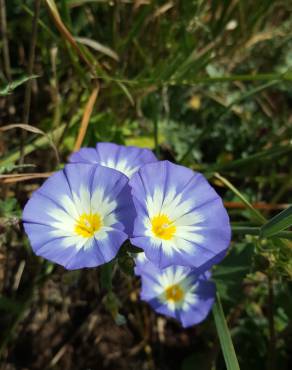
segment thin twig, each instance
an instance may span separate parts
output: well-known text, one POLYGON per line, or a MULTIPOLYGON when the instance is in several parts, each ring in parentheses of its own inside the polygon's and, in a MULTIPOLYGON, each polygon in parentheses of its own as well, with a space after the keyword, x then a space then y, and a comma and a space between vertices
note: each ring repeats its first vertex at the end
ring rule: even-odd
MULTIPOLYGON (((68 346, 72 344, 80 335, 84 335, 84 333, 86 329, 88 330, 87 335, 89 335, 92 330, 96 325, 98 321, 98 317, 97 312, 98 311, 94 310, 93 311, 89 313, 85 320, 80 324, 72 334, 69 339, 69 340, 64 343, 56 353, 48 365, 46 369, 54 368, 66 352, 68 350, 68 346), (91 325, 88 324, 90 323, 91 325)), ((99 342, 102 338, 102 334, 100 337, 96 338, 99 342)))
POLYGON ((31 180, 33 179, 46 178, 50 177, 54 172, 46 172, 42 173, 36 173, 18 174, 4 175, 0 175, 0 183, 6 184, 9 183, 14 183, 31 180))
POLYGON ((5 0, 0 0, 0 21, 1 27, 3 54, 4 69, 6 77, 7 78, 10 83, 11 81, 11 70, 10 61, 9 46, 7 30, 6 11, 6 7, 5 0))
MULTIPOLYGON (((252 207, 259 210, 273 211, 276 210, 283 210, 289 207, 289 204, 277 204, 273 203, 269 204, 265 202, 257 202, 255 203, 251 203, 252 207)), ((246 207, 243 203, 239 202, 233 202, 225 201, 224 204, 225 207, 231 209, 245 209, 246 207)))
POLYGON ((267 365, 267 369, 270 370, 274 370, 275 368, 275 361, 276 339, 275 327, 274 318, 274 294, 273 281, 271 276, 269 274, 268 279, 268 310, 269 332, 270 336, 269 341, 269 348, 267 361, 268 361, 267 365))
POLYGON ((159 151, 160 153, 159 146, 159 126, 157 118, 155 118, 153 122, 154 126, 154 139, 155 153, 158 158, 159 156, 159 151))
POLYGON ((92 92, 86 105, 84 111, 83 117, 81 123, 76 141, 74 147, 74 151, 78 151, 80 148, 84 139, 85 135, 86 134, 89 122, 98 94, 99 90, 99 84, 97 84, 97 85, 92 92))
MULTIPOLYGON (((7 26, 7 22, 6 5, 5 0, 0 0, 0 30, 2 38, 1 37, 2 42, 3 56, 3 68, 5 76, 9 83, 9 84, 12 83, 11 65, 10 60, 9 40, 8 35, 7 26)), ((6 97, 7 101, 7 109, 9 116, 13 116, 14 112, 15 114, 15 109, 13 101, 13 95, 9 95, 6 97)))
MULTIPOLYGON (((31 44, 29 55, 28 70, 27 69, 28 75, 32 75, 34 66, 35 56, 35 52, 37 37, 38 22, 40 11, 41 0, 35 0, 35 5, 33 21, 32 29, 31 44)), ((32 81, 33 80, 29 79, 26 85, 24 101, 23 118, 23 122, 28 125, 30 114, 31 97, 32 85, 32 81)), ((20 157, 19 162, 21 165, 24 161, 24 144, 26 136, 26 132, 22 130, 21 134, 20 153, 20 157)))
POLYGON ((37 274, 33 278, 30 284, 23 294, 23 300, 19 302, 19 306, 17 312, 14 316, 11 325, 7 327, 7 329, 3 332, 1 332, 0 339, 0 360, 7 345, 16 331, 19 324, 23 319, 26 313, 29 309, 30 305, 33 300, 35 291, 41 288, 46 281, 54 271, 54 269, 49 271, 42 272, 41 268, 46 266, 46 262, 40 264, 38 263, 38 267, 39 269, 37 274))

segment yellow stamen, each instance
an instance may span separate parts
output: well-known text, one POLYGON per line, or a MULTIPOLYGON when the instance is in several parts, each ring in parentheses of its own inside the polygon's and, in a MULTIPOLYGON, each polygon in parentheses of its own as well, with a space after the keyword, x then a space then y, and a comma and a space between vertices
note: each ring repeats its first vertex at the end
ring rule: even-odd
POLYGON ((99 214, 94 214, 88 213, 90 214, 83 213, 79 218, 75 226, 75 232, 79 235, 85 238, 88 238, 93 236, 95 232, 99 230, 102 226, 102 222, 101 218, 99 214))
POLYGON ((165 289, 165 295, 167 300, 170 301, 176 302, 181 301, 184 297, 184 292, 182 288, 177 284, 175 284, 170 286, 165 289))
POLYGON ((176 227, 167 215, 162 214, 152 218, 151 222, 152 226, 152 231, 154 234, 156 236, 163 239, 168 240, 172 239, 176 231, 176 227))

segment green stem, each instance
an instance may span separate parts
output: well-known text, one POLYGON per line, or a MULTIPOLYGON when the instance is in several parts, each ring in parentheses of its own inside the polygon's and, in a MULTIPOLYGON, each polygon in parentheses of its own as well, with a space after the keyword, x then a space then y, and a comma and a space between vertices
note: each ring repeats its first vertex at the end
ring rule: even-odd
POLYGON ((273 281, 271 276, 268 276, 268 309, 269 331, 270 336, 269 341, 269 349, 268 358, 267 369, 270 370, 274 370, 275 368, 276 343, 276 336, 274 318, 274 296, 273 281))
MULTIPOLYGON (((261 232, 261 228, 259 227, 254 227, 236 226, 232 226, 232 232, 235 234, 243 234, 259 236, 260 237, 261 232)), ((286 239, 292 240, 292 232, 290 231, 281 231, 274 235, 272 236, 286 239)))
POLYGON ((232 191, 245 205, 249 210, 251 214, 258 223, 262 225, 266 223, 266 218, 252 206, 252 205, 243 195, 239 190, 224 177, 217 173, 213 175, 218 179, 232 191))
POLYGON ((217 293, 216 297, 216 301, 213 307, 213 315, 221 347, 225 362, 227 370, 240 370, 240 369, 234 348, 231 337, 225 318, 223 310, 221 303, 219 294, 217 293))
POLYGON ((154 136, 155 152, 156 156, 159 157, 159 139, 158 137, 159 133, 158 120, 156 119, 154 119, 154 136))

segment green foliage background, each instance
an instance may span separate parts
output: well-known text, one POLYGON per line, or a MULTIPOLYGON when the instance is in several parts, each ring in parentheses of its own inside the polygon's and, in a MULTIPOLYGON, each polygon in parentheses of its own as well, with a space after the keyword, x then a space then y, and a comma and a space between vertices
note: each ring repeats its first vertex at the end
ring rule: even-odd
MULTIPOLYGON (((43 181, 37 178, 16 182, 16 174, 46 173, 60 168, 73 150, 86 104, 94 88, 99 85, 99 92, 82 146, 94 146, 98 140, 152 148, 161 159, 168 159, 204 173, 225 201, 232 222, 233 238, 228 256, 213 272, 241 369, 290 369, 292 363, 291 298, 292 256, 291 215, 292 89, 292 31, 291 5, 289 1, 193 0, 162 1, 156 0, 79 0, 1 1, 0 78, 0 120, 3 127, 12 124, 29 124, 32 128, 9 127, 0 133, 1 173, 0 229, 0 348, 4 369, 44 368, 65 369, 105 368, 138 369, 225 369, 225 364, 220 349, 212 316, 197 328, 184 331, 170 319, 165 322, 164 342, 157 333, 160 319, 143 303, 135 303, 139 283, 131 275, 132 268, 127 247, 121 251, 118 262, 97 271, 67 272, 33 256, 20 222, 21 208, 31 193, 43 181), (22 343, 21 337, 43 335, 38 316, 44 304, 50 313, 48 317, 57 317, 61 309, 71 318, 78 315, 79 301, 86 301, 87 307, 80 317, 85 321, 93 314, 113 316, 108 326, 114 331, 118 323, 122 331, 132 333, 134 338, 128 348, 122 340, 117 344, 121 354, 109 361, 112 347, 103 353, 98 344, 93 345, 96 356, 90 354, 92 338, 85 336, 89 329, 74 321, 60 329, 60 340, 52 343, 47 353, 40 342, 22 343), (61 296, 69 300, 73 310, 46 293, 52 282, 61 296), (65 345, 81 346, 78 356, 67 352, 59 359, 55 357, 65 345), (36 44, 32 71, 29 62, 34 40, 36 44), (38 3, 41 7, 37 20, 34 15, 38 3), (31 103, 25 98, 31 89, 31 103), (30 319, 38 330, 27 325, 30 319), (33 22, 39 26, 33 35, 33 22), (23 355, 24 351, 32 351, 29 357, 23 355), (136 352, 129 357, 132 346, 136 352)), ((106 330, 96 324, 97 333, 106 330)))

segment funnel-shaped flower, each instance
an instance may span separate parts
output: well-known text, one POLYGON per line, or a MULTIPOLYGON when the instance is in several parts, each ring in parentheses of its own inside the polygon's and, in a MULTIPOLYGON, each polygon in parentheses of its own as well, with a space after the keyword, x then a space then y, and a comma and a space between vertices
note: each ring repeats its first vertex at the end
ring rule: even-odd
POLYGON ((225 255, 230 241, 230 231, 229 218, 221 200, 216 192, 202 175, 184 167, 165 161, 145 165, 131 178, 129 183, 132 189, 132 193, 137 215, 134 225, 133 236, 131 240, 132 244, 144 249, 147 258, 159 267, 164 268, 171 265, 177 265, 188 266, 198 269, 197 271, 207 271, 214 263, 218 263, 225 255))
POLYGON ((142 253, 139 253, 138 262, 136 258, 136 274, 140 275, 142 284, 141 295, 141 299, 149 303, 156 312, 175 318, 182 323, 183 327, 187 327, 199 323, 205 319, 209 312, 214 302, 215 294, 215 287, 214 283, 208 280, 210 276, 208 272, 204 274, 198 275, 195 271, 188 267, 178 266, 171 266, 161 270, 149 261, 145 263, 145 256, 143 261, 142 253))
POLYGON ((121 172, 130 178, 142 166, 147 163, 151 163, 157 161, 157 159, 153 153, 149 150, 131 146, 124 146, 111 143, 97 143, 96 148, 83 148, 71 155, 69 161, 72 163, 82 163, 99 164, 103 166, 115 169, 121 172))
POLYGON ((35 191, 25 207, 23 213, 24 228, 30 240, 34 252, 38 255, 60 264, 69 269, 74 269, 97 266, 106 263, 114 258, 123 242, 128 238, 129 231, 132 227, 133 218, 135 213, 131 198, 130 190, 127 177, 117 171, 99 165, 77 164, 69 164, 62 170, 51 176, 39 189, 35 191))

